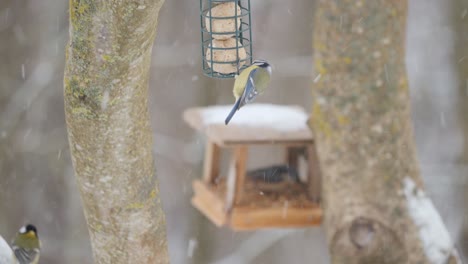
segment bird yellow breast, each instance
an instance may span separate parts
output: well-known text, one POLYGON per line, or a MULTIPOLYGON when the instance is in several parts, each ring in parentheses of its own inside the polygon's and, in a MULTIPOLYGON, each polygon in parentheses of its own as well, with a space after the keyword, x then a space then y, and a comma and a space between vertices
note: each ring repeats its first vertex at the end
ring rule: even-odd
POLYGON ((35 232, 31 231, 28 231, 25 235, 26 237, 31 238, 36 238, 36 236, 35 232))
POLYGON ((251 65, 242 71, 238 77, 235 80, 233 92, 234 96, 236 99, 236 100, 240 97, 241 97, 245 88, 250 74, 254 69, 259 68, 259 66, 255 65, 251 65))

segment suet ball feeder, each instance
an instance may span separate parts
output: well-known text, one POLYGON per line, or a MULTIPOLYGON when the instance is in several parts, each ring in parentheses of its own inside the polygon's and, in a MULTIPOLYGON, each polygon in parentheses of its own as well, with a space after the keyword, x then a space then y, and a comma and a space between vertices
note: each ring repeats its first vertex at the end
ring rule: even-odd
POLYGON ((224 17, 222 18, 230 17, 234 17, 238 14, 241 14, 240 6, 235 4, 235 2, 230 2, 224 3, 214 6, 207 14, 208 15, 205 19, 205 23, 207 31, 212 32, 212 38, 219 40, 225 40, 231 38, 235 36, 235 33, 231 34, 228 32, 235 32, 240 29, 241 23, 241 18, 239 17, 237 18, 237 22, 233 19, 218 19, 215 17, 224 17), (210 29, 212 24, 213 30, 210 29))
POLYGON ((240 63, 214 63, 211 68, 216 72, 223 74, 229 74, 237 71, 238 65, 241 67, 245 64, 245 60, 247 56, 246 52, 243 46, 238 41, 237 45, 235 39, 231 38, 225 40, 213 40, 213 48, 216 48, 211 51, 211 44, 206 52, 206 60, 210 61, 212 57, 214 61, 221 61, 226 62, 233 61, 237 61, 240 63), (237 56, 240 60, 235 60, 237 56), (213 56, 211 55, 213 51, 213 56))
POLYGON ((252 63, 252 44, 250 0, 200 0, 201 41, 203 66, 203 73, 207 76, 214 78, 232 78, 239 73, 246 67, 252 63))

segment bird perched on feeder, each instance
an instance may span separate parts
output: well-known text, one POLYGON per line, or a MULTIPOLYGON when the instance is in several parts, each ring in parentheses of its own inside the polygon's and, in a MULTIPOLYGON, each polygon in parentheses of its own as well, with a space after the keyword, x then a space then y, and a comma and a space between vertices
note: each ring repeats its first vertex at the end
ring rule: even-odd
POLYGON ((12 248, 15 255, 19 264, 37 264, 39 260, 40 254, 40 241, 38 237, 37 229, 34 225, 28 224, 28 225, 21 227, 15 236, 12 242, 12 248))
POLYGON ((251 65, 242 71, 239 76, 236 77, 233 89, 233 93, 236 100, 234 106, 229 114, 225 120, 226 125, 229 123, 236 111, 246 104, 253 102, 257 95, 263 93, 269 84, 272 70, 271 65, 267 61, 263 60, 255 60, 252 65, 251 65))

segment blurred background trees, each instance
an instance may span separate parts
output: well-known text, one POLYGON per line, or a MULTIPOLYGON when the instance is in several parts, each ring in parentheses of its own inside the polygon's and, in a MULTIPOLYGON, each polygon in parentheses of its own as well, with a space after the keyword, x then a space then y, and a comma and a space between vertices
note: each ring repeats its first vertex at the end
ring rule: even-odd
MULTIPOLYGON (((68 34, 68 1, 50 0, 2 0, 0 4, 0 210, 0 234, 8 240, 25 221, 36 224, 44 246, 40 263, 92 263, 88 234, 70 160, 63 107, 63 87, 64 50, 68 34)), ((315 263, 329 263, 324 233, 321 228, 298 230, 275 230, 241 233, 216 228, 189 205, 192 178, 201 176, 203 138, 196 134, 182 121, 181 114, 187 107, 232 103, 231 81, 219 81, 206 78, 201 73, 201 65, 198 2, 187 1, 167 1, 161 9, 156 42, 153 48, 150 83, 150 112, 153 130, 155 159, 166 216, 171 263, 238 263, 229 261, 240 257, 248 263, 295 263, 304 259, 313 259, 315 263)), ((461 161, 464 138, 460 120, 465 120, 456 105, 458 98, 463 98, 458 92, 464 81, 457 73, 460 57, 454 53, 455 37, 460 36, 451 17, 454 11, 463 22, 465 8, 454 8, 444 0, 409 0, 406 59, 419 158, 428 192, 442 216, 454 241, 461 244, 463 231, 467 229, 467 208, 462 205, 467 198, 464 194, 468 184, 466 162, 461 161)), ((317 76, 312 67, 312 29, 314 1, 306 0, 285 1, 271 0, 267 1, 252 1, 254 57, 268 59, 274 66, 272 88, 257 101, 284 104, 297 104, 311 110, 310 82, 317 76)), ((250 167, 268 164, 273 159, 282 159, 281 153, 267 154, 259 150, 253 150, 260 156, 250 167)))

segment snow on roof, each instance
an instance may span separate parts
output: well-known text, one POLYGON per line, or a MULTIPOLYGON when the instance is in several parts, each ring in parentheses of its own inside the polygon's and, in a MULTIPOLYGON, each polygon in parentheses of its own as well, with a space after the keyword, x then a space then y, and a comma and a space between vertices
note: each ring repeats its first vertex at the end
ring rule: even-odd
MULTIPOLYGON (((265 104, 249 104, 239 109, 227 126, 236 125, 254 127, 266 127, 284 132, 308 129, 306 121, 307 122, 308 115, 303 109, 297 106, 265 104)), ((234 105, 223 105, 221 106, 217 106, 207 107, 201 110, 202 122, 204 126, 218 124, 224 125, 225 120, 234 105)))

